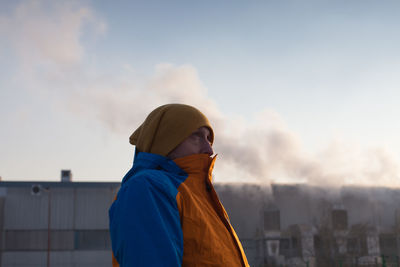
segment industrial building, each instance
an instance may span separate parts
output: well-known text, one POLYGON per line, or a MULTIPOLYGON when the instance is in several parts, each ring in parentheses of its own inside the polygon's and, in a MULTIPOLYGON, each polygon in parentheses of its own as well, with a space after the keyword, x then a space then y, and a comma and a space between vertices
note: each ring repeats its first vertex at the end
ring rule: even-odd
MULTIPOLYGON (((281 185, 263 186, 251 184, 215 184, 216 188, 242 243, 251 266, 351 266, 383 266, 396 266, 400 252, 400 190, 385 188, 368 188, 346 187, 335 189, 327 189, 302 185, 281 185)), ((94 267, 111 266, 111 246, 108 229, 108 210, 121 184, 108 182, 72 182, 67 174, 60 182, 0 182, 0 267, 38 267, 43 266, 62 267, 77 266, 94 267)))
POLYGON ((216 185, 217 191, 243 244, 251 266, 372 266, 400 266, 400 189, 372 187, 353 187, 331 188, 314 187, 307 185, 281 185, 263 186, 248 184, 226 185, 216 185))
POLYGON ((111 246, 108 228, 108 210, 120 185, 119 183, 55 182, 0 182, 0 267, 43 267, 47 266, 58 267, 111 267, 111 246))

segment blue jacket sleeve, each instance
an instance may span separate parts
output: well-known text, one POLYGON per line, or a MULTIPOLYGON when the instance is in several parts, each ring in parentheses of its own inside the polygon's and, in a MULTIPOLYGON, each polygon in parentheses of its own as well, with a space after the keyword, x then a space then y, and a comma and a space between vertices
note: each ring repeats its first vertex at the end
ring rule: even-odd
POLYGON ((177 189, 171 184, 167 184, 165 177, 158 177, 164 179, 153 179, 145 175, 138 175, 123 184, 116 199, 109 210, 110 224, 110 231, 113 253, 121 267, 146 266, 169 266, 174 267, 181 266, 183 253, 183 236, 180 221, 180 217, 176 201, 177 189))

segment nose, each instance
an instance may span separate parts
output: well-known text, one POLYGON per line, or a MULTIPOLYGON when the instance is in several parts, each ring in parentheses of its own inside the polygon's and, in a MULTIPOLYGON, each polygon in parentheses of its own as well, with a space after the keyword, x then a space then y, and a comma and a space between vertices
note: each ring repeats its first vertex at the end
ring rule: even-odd
POLYGON ((206 139, 203 143, 201 153, 208 154, 210 156, 214 154, 212 147, 209 141, 207 140, 206 139))

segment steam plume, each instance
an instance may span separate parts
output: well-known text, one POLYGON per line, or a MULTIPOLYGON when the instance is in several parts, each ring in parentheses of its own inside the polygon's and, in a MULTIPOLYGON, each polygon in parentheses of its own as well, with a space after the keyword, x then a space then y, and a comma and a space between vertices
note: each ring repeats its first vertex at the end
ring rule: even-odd
POLYGON ((360 149, 354 144, 333 142, 323 150, 311 155, 305 153, 298 137, 285 123, 283 118, 272 110, 262 110, 250 118, 234 117, 223 114, 213 99, 209 97, 207 89, 201 81, 194 66, 188 65, 175 65, 164 63, 156 65, 153 75, 139 75, 128 63, 113 73, 100 73, 93 67, 83 65, 82 60, 88 53, 80 38, 83 29, 94 35, 105 32, 107 24, 88 6, 83 7, 73 4, 51 5, 53 15, 43 15, 44 6, 49 1, 26 1, 19 5, 10 17, 0 17, 0 31, 9 41, 21 60, 21 74, 30 76, 19 77, 28 82, 32 88, 51 88, 40 92, 60 96, 54 99, 79 116, 100 121, 110 130, 119 134, 127 139, 130 134, 144 119, 151 110, 162 104, 176 102, 194 105, 207 115, 216 129, 215 150, 220 156, 216 169, 216 181, 247 181, 264 183, 279 182, 303 182, 335 186, 347 184, 393 186, 400 187, 399 170, 398 164, 390 153, 382 148, 360 149))

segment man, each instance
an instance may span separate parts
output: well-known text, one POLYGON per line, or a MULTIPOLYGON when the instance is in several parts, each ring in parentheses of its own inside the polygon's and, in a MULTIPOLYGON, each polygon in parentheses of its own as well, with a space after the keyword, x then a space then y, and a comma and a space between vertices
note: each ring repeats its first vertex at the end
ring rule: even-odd
POLYGON ((138 266, 248 266, 247 260, 239 240, 229 221, 228 217, 211 183, 212 171, 215 160, 212 147, 214 134, 208 119, 196 108, 180 104, 169 104, 159 107, 151 112, 143 123, 130 137, 130 143, 136 146, 135 157, 133 167, 125 176, 117 196, 109 211, 111 236, 113 255, 113 266, 129 267, 138 266))

